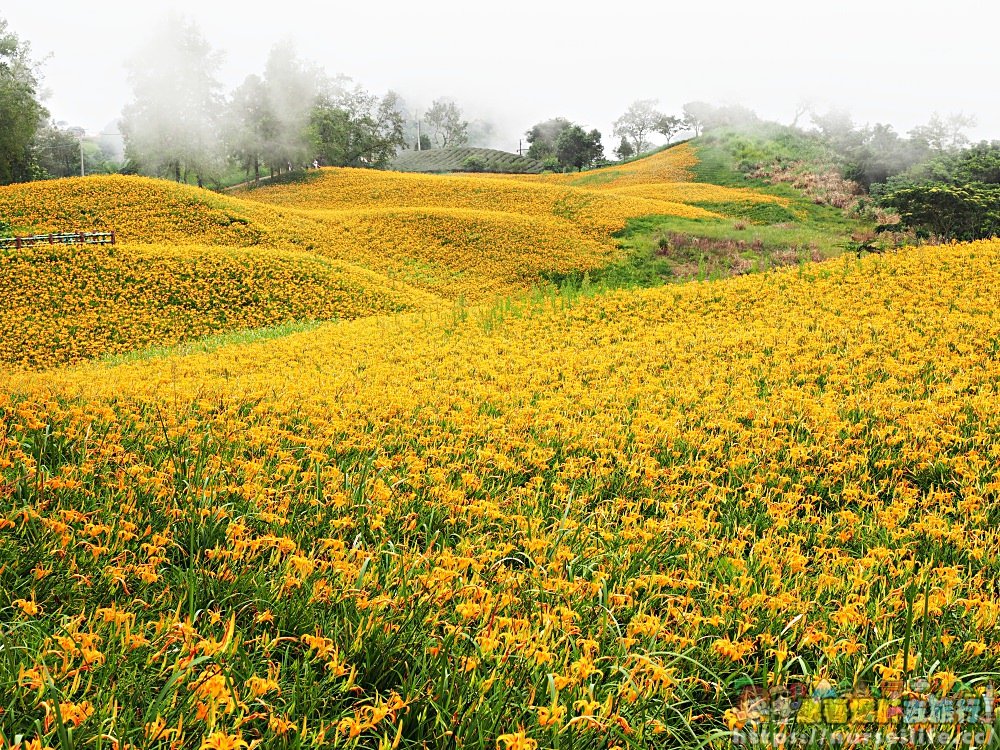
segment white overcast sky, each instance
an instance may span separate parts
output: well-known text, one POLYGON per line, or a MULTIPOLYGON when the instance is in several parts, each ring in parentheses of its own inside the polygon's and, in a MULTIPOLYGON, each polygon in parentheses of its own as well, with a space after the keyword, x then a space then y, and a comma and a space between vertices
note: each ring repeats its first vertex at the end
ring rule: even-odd
POLYGON ((560 115, 602 131, 610 143, 611 122, 636 98, 658 98, 662 111, 677 113, 687 100, 748 104, 764 117, 789 123, 799 100, 849 107, 857 122, 892 122, 900 133, 927 120, 933 112, 976 114, 975 138, 1000 138, 1000 57, 995 40, 1000 10, 991 0, 907 0, 788 0, 595 3, 588 0, 534 0, 524 3, 471 0, 374 0, 174 0, 156 4, 134 0, 7 0, 0 9, 11 30, 31 43, 35 58, 50 55, 43 68, 52 116, 95 133, 115 121, 129 96, 123 60, 139 51, 170 9, 194 19, 210 43, 227 54, 221 77, 228 91, 251 73, 260 73, 271 45, 288 37, 298 43, 302 58, 318 63, 331 74, 344 73, 377 94, 394 88, 415 106, 427 106, 436 96, 451 96, 470 115, 495 122, 502 146, 514 150, 523 131, 539 120, 560 115))

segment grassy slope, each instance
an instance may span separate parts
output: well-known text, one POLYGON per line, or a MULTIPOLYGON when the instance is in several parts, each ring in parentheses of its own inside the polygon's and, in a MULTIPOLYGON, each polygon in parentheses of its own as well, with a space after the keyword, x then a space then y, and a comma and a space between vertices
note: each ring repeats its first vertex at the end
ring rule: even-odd
MULTIPOLYGON (((626 229, 617 235, 625 254, 623 262, 613 264, 591 278, 613 286, 649 286, 670 281, 721 277, 839 255, 851 234, 866 226, 845 216, 843 210, 819 204, 788 184, 770 184, 764 180, 748 178, 739 168, 740 157, 729 144, 708 137, 688 142, 696 148, 699 162, 690 169, 696 182, 755 191, 787 200, 789 206, 702 202, 694 204, 727 216, 723 219, 690 219, 667 216, 648 216, 630 220, 626 229)), ((809 144, 796 141, 777 149, 779 157, 787 161, 822 159, 822 155, 811 151, 809 144)), ((580 178, 577 184, 601 185, 614 177, 616 167, 597 170, 580 178)), ((773 142, 763 139, 763 143, 773 146, 773 142)))

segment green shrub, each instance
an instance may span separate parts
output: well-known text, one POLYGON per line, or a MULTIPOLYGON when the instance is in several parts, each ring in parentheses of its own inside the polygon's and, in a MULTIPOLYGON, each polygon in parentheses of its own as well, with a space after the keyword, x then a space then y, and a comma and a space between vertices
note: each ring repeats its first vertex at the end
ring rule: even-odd
POLYGON ((486 170, 487 166, 486 160, 477 155, 470 155, 463 161, 462 166, 463 171, 470 172, 482 172, 486 170))
POLYGON ((904 227, 924 230, 944 240, 973 240, 997 236, 1000 232, 1000 186, 977 184, 958 186, 931 183, 926 185, 918 185, 894 191, 883 198, 883 204, 897 211, 904 227))

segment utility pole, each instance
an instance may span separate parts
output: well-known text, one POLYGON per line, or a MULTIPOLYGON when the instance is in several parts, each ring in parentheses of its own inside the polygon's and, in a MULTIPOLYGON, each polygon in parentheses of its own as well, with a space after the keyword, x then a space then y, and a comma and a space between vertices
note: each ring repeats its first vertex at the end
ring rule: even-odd
POLYGON ((417 125, 417 137, 416 150, 421 152, 421 136, 420 127, 419 110, 415 110, 415 117, 417 125))
MULTIPOLYGON (((84 134, 79 135, 80 159, 80 173, 81 177, 85 177, 84 140, 87 136, 84 134)), ((108 133, 102 132, 95 136, 91 136, 92 138, 96 138, 100 136, 121 136, 121 133, 114 132, 108 133)))

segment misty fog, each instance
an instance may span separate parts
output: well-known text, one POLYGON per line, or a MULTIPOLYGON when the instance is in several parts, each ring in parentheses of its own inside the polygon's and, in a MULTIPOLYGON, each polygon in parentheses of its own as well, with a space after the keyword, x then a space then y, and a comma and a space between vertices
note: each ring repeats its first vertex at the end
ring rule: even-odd
POLYGON ((303 60, 310 60, 334 76, 344 74, 374 93, 398 92, 412 109, 426 108, 438 96, 457 101, 468 119, 493 124, 492 146, 514 151, 527 127, 558 115, 602 131, 607 152, 612 148, 611 123, 635 99, 656 98, 668 113, 695 99, 749 105, 765 118, 791 123, 798 101, 811 98, 821 111, 848 106, 857 122, 891 122, 900 133, 927 122, 934 112, 964 112, 978 117, 973 140, 1000 134, 1000 103, 985 95, 1000 69, 989 44, 969 44, 969 18, 988 28, 999 11, 964 0, 942 6, 925 2, 844 2, 833 5, 771 0, 763 3, 651 4, 622 8, 589 2, 566 4, 545 0, 525 6, 502 3, 382 3, 378 6, 318 5, 294 0, 277 5, 253 0, 239 4, 177 0, 166 7, 102 0, 52 9, 44 4, 17 2, 3 11, 12 28, 31 42, 38 57, 52 54, 42 69, 51 95, 46 103, 55 117, 96 133, 119 115, 129 98, 125 60, 140 53, 168 7, 190 16, 214 47, 225 52, 219 79, 229 93, 250 74, 261 72, 273 44, 288 40, 303 60))

